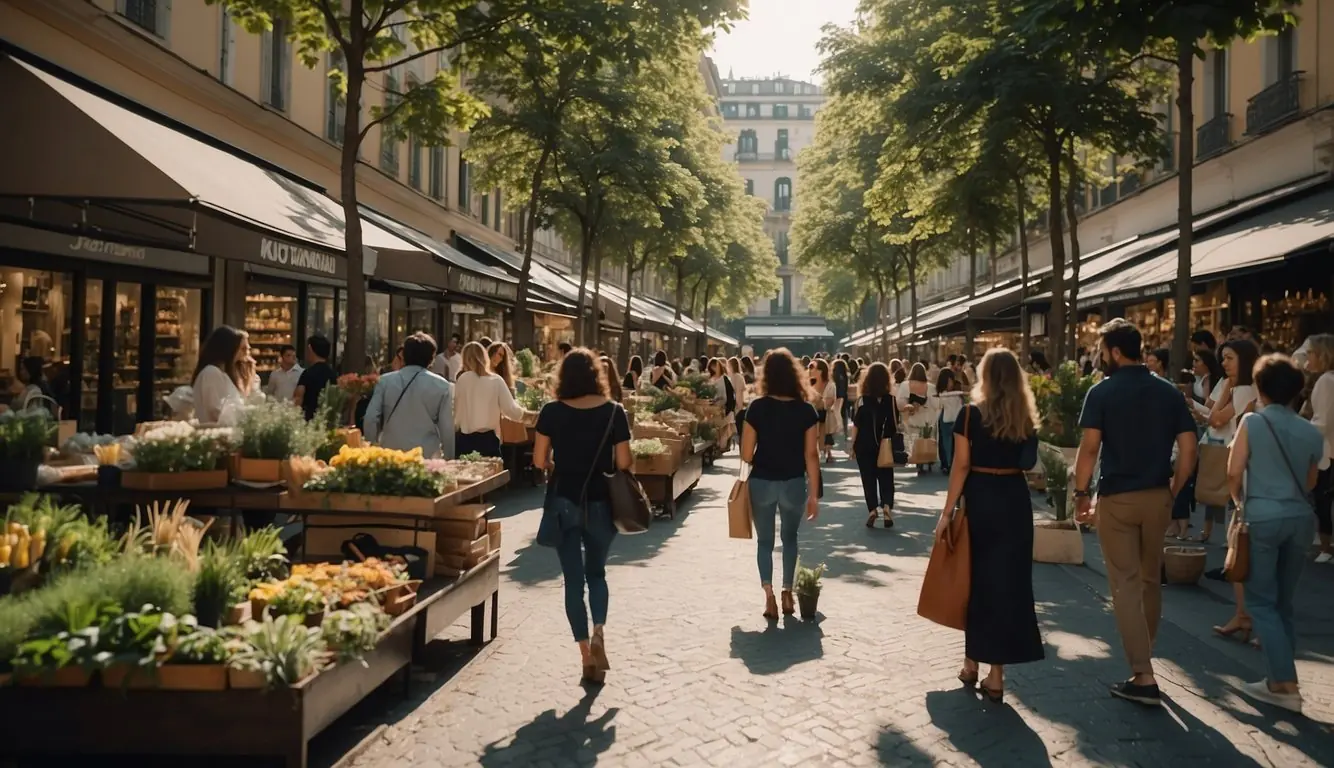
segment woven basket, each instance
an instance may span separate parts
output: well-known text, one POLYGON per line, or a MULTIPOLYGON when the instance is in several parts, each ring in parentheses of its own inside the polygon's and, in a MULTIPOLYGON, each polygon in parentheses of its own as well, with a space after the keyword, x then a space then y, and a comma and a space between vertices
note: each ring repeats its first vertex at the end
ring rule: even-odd
POLYGON ((1163 549, 1163 561, 1166 580, 1170 584, 1196 584, 1204 573, 1206 561, 1206 550, 1202 547, 1168 546, 1163 549))

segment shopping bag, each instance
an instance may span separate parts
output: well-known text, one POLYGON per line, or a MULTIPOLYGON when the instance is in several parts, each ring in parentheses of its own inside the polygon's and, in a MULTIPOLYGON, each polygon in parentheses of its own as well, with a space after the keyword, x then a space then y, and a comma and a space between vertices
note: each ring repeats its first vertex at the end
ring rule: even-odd
POLYGON ((1249 524, 1245 521, 1243 511, 1238 509, 1234 514, 1227 532, 1227 543, 1228 547, 1223 570, 1225 579, 1230 582, 1237 583, 1245 582, 1249 576, 1250 566, 1250 553, 1249 524))
POLYGON ((917 615, 943 626, 963 631, 966 627, 967 611, 971 587, 970 543, 965 511, 962 502, 953 515, 943 535, 936 540, 932 550, 919 596, 917 615))
POLYGON ((936 439, 932 438, 922 438, 918 437, 913 443, 908 463, 922 465, 935 463, 938 459, 938 445, 936 439))
POLYGON ((882 468, 894 468, 896 464, 894 456, 893 441, 889 438, 884 438, 880 442, 877 460, 877 467, 882 468))
POLYGON ((753 535, 753 524, 748 484, 745 471, 746 465, 743 461, 742 466, 742 474, 735 480, 728 499, 729 538, 750 539, 753 535))
POLYGON ((1231 497, 1228 487, 1227 470, 1229 447, 1221 445, 1200 444, 1195 491, 1197 502, 1208 506, 1225 506, 1231 497))

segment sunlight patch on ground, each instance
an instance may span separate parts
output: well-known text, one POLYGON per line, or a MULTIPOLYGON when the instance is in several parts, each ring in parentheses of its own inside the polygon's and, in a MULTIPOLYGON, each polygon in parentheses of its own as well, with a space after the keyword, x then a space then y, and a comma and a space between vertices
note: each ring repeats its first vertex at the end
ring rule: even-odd
POLYGON ((1043 635, 1046 645, 1056 650, 1057 657, 1064 660, 1074 661, 1085 659, 1108 659, 1112 657, 1112 648, 1106 643, 1101 640, 1069 632, 1047 629, 1043 635))

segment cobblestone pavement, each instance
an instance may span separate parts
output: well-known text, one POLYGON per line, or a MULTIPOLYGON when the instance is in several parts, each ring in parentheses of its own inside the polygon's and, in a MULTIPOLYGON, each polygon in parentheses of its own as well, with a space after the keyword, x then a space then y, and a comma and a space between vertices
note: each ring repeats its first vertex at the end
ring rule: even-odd
MULTIPOLYGON (((1035 565, 1034 577, 1048 660, 1009 669, 1005 705, 984 704, 956 682, 964 637, 915 617, 916 599, 945 485, 939 476, 900 478, 898 525, 891 531, 866 529, 856 470, 846 460, 824 469, 829 492, 818 521, 801 529, 802 560, 830 566, 816 624, 788 618, 775 627, 765 626, 752 542, 727 539, 725 501, 737 465, 734 456, 709 472, 675 521, 656 523, 650 533, 616 540, 609 568, 611 612, 607 633, 612 668, 605 688, 587 693, 578 683, 578 655, 563 614, 561 580, 554 552, 534 546, 540 495, 516 492, 499 503, 505 520, 500 637, 444 682, 435 684, 389 713, 388 722, 350 762, 358 768, 398 766, 617 766, 982 765, 1283 766, 1334 765, 1334 646, 1328 621, 1331 602, 1302 613, 1301 630, 1315 629, 1300 666, 1311 718, 1296 718, 1241 698, 1227 689, 1228 681, 1258 679, 1264 673, 1258 651, 1207 636, 1231 611, 1220 592, 1197 588, 1169 589, 1165 622, 1158 637, 1159 670, 1170 705, 1157 712, 1109 698, 1106 687, 1126 674, 1094 542, 1090 537, 1090 569, 1035 565)), ((1330 595, 1334 569, 1313 576, 1324 584, 1314 594, 1330 595)))

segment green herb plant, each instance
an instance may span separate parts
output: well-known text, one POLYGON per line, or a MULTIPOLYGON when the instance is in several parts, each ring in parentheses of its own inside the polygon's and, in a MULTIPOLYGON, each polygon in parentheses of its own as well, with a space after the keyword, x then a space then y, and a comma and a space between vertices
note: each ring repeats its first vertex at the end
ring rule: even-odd
POLYGON ((316 425, 326 432, 335 430, 346 425, 348 409, 352 401, 351 395, 347 391, 335 386, 326 386, 321 392, 317 401, 316 413, 311 423, 316 425))
POLYGON ((241 554, 239 543, 231 542, 223 544, 208 540, 199 558, 199 568, 194 583, 193 602, 194 612, 200 624, 206 627, 218 627, 232 606, 244 599, 247 582, 246 563, 241 554))
POLYGON ((650 457, 665 454, 667 451, 667 447, 660 439, 654 438, 632 440, 630 446, 631 452, 636 458, 643 457, 650 457))
POLYGON ((1057 521, 1064 521, 1068 519, 1068 510, 1066 504, 1069 485, 1069 465, 1062 453, 1058 450, 1042 447, 1039 451, 1039 459, 1045 475, 1047 491, 1051 498, 1057 521))
POLYGON ((37 461, 42 459, 48 446, 55 440, 59 426, 48 410, 35 408, 18 411, 8 411, 0 414, 0 460, 17 461, 37 461))
POLYGON ((315 421, 307 422, 301 409, 291 403, 268 400, 262 403, 248 407, 244 410, 238 428, 240 435, 239 451, 243 458, 252 459, 282 460, 297 456, 312 455, 325 439, 325 433, 315 421))
POLYGON ((320 627, 305 627, 301 616, 282 615, 277 617, 267 616, 261 622, 249 621, 242 632, 246 643, 231 660, 231 665, 237 668, 261 672, 272 688, 294 685, 317 670, 320 658, 327 650, 320 627))
POLYGON ((523 378, 531 378, 537 375, 539 365, 536 357, 532 350, 526 348, 518 350, 514 355, 519 367, 519 375, 523 378))
POLYGON ((376 606, 368 602, 354 603, 349 608, 335 611, 326 616, 321 627, 323 639, 330 650, 336 653, 340 661, 356 660, 364 662, 363 657, 365 653, 374 650, 381 634, 389 625, 391 618, 376 606))
POLYGON ((250 581, 281 580, 287 578, 290 568, 286 549, 281 536, 281 530, 273 525, 249 531, 239 540, 237 547, 242 569, 246 578, 250 581))
POLYGON ((799 563, 796 572, 793 588, 796 594, 811 596, 819 596, 822 586, 822 578, 827 569, 826 564, 821 564, 813 568, 804 567, 799 563))
POLYGON ((192 632, 181 637, 172 650, 169 660, 171 664, 212 665, 226 664, 231 658, 232 650, 225 635, 207 627, 198 627, 192 632))
POLYGON ((268 602, 268 611, 276 616, 287 615, 293 615, 303 617, 323 612, 326 608, 325 598, 321 592, 312 585, 301 583, 289 585, 268 602))

